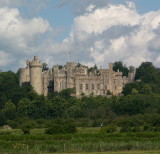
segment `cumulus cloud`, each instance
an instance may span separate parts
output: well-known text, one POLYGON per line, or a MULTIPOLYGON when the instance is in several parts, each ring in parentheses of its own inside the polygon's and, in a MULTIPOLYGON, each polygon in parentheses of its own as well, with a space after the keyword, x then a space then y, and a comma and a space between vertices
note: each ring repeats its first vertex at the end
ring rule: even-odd
POLYGON ((59 1, 58 5, 59 7, 63 7, 67 5, 72 5, 72 9, 73 11, 76 15, 80 15, 84 14, 85 11, 90 11, 87 9, 91 9, 92 11, 94 5, 94 8, 97 8, 105 6, 111 2, 115 1, 115 2, 118 0, 77 0, 79 1, 71 0, 62 0, 60 1, 59 1), (87 6, 89 7, 86 7, 87 6))
POLYGON ((5 8, 0 8, 0 42, 1 58, 3 59, 0 64, 0 66, 7 66, 12 60, 13 59, 17 59, 23 57, 27 55, 32 55, 36 50, 37 46, 36 41, 39 37, 41 34, 41 36, 49 31, 51 31, 51 27, 47 21, 39 17, 39 18, 26 19, 22 18, 18 10, 17 9, 5 8), (8 62, 4 62, 7 61, 8 59, 8 62))
POLYGON ((95 63, 106 67, 107 63, 122 60, 128 65, 139 66, 141 62, 146 61, 152 61, 156 65, 160 66, 159 59, 159 55, 160 47, 159 43, 160 37, 159 33, 156 32, 160 30, 160 11, 156 11, 147 13, 143 15, 139 14, 136 10, 135 4, 130 2, 125 4, 109 5, 102 7, 95 8, 93 5, 89 5, 83 15, 80 15, 75 18, 70 34, 70 37, 67 38, 69 43, 72 44, 72 51, 76 58, 76 60, 83 59, 82 61, 88 63, 95 63), (156 61, 155 63, 155 57, 158 57, 156 61))
MULTIPOLYGON (((94 65, 95 63, 99 66, 107 67, 109 62, 122 61, 128 65, 139 66, 141 62, 148 61, 152 61, 156 66, 160 66, 160 54, 159 56, 160 47, 159 43, 160 39, 160 11, 150 12, 142 15, 137 12, 134 3, 129 2, 124 4, 113 4, 108 5, 108 1, 100 0, 92 1, 88 0, 86 1, 81 0, 79 3, 83 1, 85 3, 85 7, 81 7, 81 13, 75 17, 68 37, 61 42, 55 42, 55 36, 56 30, 50 25, 48 21, 40 17, 30 18, 23 18, 18 9, 6 8, 0 8, 0 62, 0 67, 5 69, 12 68, 11 63, 15 70, 23 66, 25 60, 33 58, 34 55, 38 55, 42 61, 48 63, 50 67, 54 64, 65 64, 68 52, 71 52, 71 60, 74 61, 89 65, 94 65)), ((69 1, 76 2, 71 0, 60 1, 67 4, 69 1)))
POLYGON ((5 6, 10 7, 17 7, 25 3, 25 0, 1 0, 0 3, 1 8, 2 7, 7 7, 5 6))
POLYGON ((10 54, 3 51, 0 51, 0 66, 5 66, 11 64, 14 60, 12 56, 10 54))
POLYGON ((23 11, 23 15, 30 17, 32 17, 36 15, 38 15, 38 14, 42 9, 46 8, 49 3, 52 0, 0 0, 0 8, 6 7, 9 8, 21 8, 22 11, 23 9, 22 13, 23 11))

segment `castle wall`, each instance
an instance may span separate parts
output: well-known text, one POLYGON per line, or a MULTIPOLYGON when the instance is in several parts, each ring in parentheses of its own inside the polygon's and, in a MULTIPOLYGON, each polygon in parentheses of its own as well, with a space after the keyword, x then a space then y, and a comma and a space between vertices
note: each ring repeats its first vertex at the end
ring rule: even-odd
POLYGON ((35 60, 33 60, 29 63, 30 71, 30 83, 34 89, 38 94, 42 94, 42 88, 43 90, 42 83, 42 62, 41 62, 37 59, 39 58, 35 56, 34 59, 35 60))
POLYGON ((30 74, 29 65, 29 61, 26 62, 27 66, 26 68, 20 68, 19 71, 19 86, 26 85, 24 84, 29 84, 30 80, 30 74))
POLYGON ((35 56, 33 61, 27 61, 27 66, 26 68, 22 68, 18 71, 20 71, 20 75, 19 84, 21 87, 25 82, 30 83, 34 89, 38 94, 42 94, 46 96, 48 95, 48 92, 55 92, 55 91, 59 92, 64 89, 69 88, 75 88, 76 92, 76 96, 80 96, 83 93, 88 96, 93 93, 95 95, 101 95, 106 96, 108 89, 112 94, 117 95, 119 95, 122 91, 123 86, 128 82, 132 82, 134 79, 135 72, 134 71, 130 73, 129 72, 129 77, 122 77, 122 72, 117 72, 113 71, 113 64, 109 63, 109 69, 101 69, 100 68, 99 73, 95 72, 92 72, 88 73, 88 67, 81 65, 77 65, 77 63, 72 62, 68 62, 65 66, 60 69, 58 65, 56 65, 52 68, 53 72, 50 70, 43 72, 42 71, 42 62, 39 61, 37 56, 35 56))

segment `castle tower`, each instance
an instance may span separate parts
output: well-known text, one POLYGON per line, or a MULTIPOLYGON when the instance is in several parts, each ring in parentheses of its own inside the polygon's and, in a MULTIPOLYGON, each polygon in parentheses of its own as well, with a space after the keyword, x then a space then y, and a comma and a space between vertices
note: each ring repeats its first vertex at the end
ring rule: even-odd
POLYGON ((38 59, 38 56, 34 56, 34 60, 33 60, 29 62, 30 72, 30 84, 38 94, 42 94, 42 88, 43 90, 42 85, 42 61, 41 63, 38 59))
POLYGON ((132 70, 128 73, 128 81, 129 83, 133 82, 135 77, 136 71, 136 70, 133 66, 132 70))
POLYGON ((111 63, 109 63, 109 81, 108 79, 109 84, 108 82, 109 88, 108 89, 112 92, 113 92, 113 88, 114 90, 113 85, 113 64, 111 63))
POLYGON ((19 71, 19 86, 21 86, 25 84, 29 84, 30 80, 30 76, 29 65, 29 61, 26 61, 27 67, 25 68, 20 68, 19 71))

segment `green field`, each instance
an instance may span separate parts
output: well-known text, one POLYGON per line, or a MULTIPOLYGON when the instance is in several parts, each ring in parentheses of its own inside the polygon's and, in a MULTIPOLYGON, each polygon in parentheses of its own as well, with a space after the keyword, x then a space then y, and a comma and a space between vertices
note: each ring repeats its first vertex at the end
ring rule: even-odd
MULTIPOLYGON (((160 152, 160 151, 124 151, 120 152, 122 151, 119 151, 115 152, 96 152, 88 153, 90 152, 76 153, 79 154, 159 154, 160 152)), ((68 154, 66 153, 62 153, 63 154, 68 154)), ((56 153, 56 154, 60 154, 60 153, 56 153)))
POLYGON ((156 154, 160 153, 160 132, 154 132, 128 133, 99 133, 101 128, 78 128, 78 132, 75 134, 69 134, 47 135, 44 133, 46 129, 35 129, 31 130, 31 135, 23 135, 22 131, 18 129, 5 130, 3 129, 0 130, 0 154, 3 153, 32 153, 38 154, 43 153, 45 154, 50 153, 67 153, 94 154, 98 153, 103 154, 103 153, 114 154, 156 154))

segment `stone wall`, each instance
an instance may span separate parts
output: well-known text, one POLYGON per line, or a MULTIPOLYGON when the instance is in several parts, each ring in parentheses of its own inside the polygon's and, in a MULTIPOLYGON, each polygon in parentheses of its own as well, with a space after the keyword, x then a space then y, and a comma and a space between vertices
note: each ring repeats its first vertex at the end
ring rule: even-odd
POLYGON ((124 77, 122 76, 122 72, 117 72, 113 71, 112 67, 113 67, 112 63, 109 64, 109 68, 107 69, 99 69, 98 74, 96 71, 90 72, 88 72, 88 67, 86 66, 81 65, 74 62, 69 62, 64 66, 60 69, 58 65, 56 65, 50 70, 43 72, 42 71, 42 62, 39 61, 37 56, 35 56, 33 61, 27 61, 27 67, 25 68, 21 68, 20 70, 20 74, 19 85, 21 86, 26 82, 30 83, 38 94, 42 94, 46 96, 49 92, 55 92, 55 91, 59 92, 64 89, 69 88, 75 88, 76 92, 76 96, 81 96, 82 92, 83 93, 88 96, 91 94, 98 95, 105 95, 106 97, 107 91, 109 91, 114 95, 119 95, 122 91, 123 86, 127 83, 129 82, 133 82, 135 73, 135 71, 131 72, 130 72, 128 77, 124 77))

